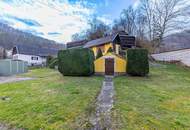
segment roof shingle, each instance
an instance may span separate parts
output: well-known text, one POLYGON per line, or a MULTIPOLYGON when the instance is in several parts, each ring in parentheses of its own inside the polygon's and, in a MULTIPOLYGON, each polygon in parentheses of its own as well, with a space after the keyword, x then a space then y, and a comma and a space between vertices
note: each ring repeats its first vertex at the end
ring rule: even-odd
POLYGON ((57 54, 59 50, 58 49, 54 49, 48 48, 37 47, 26 45, 17 45, 16 48, 18 49, 18 53, 20 54, 31 55, 44 56, 53 55, 57 55, 57 54))

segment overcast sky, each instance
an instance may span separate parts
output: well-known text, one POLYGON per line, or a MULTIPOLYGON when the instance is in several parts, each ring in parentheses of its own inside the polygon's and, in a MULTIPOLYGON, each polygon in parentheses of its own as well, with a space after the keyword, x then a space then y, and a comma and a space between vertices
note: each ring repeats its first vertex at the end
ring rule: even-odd
POLYGON ((84 29, 88 28, 88 23, 87 25, 88 20, 94 15, 107 24, 111 24, 115 18, 118 18, 120 13, 122 9, 126 8, 130 5, 138 4, 138 0, 0 0, 0 21, 9 25, 15 28, 49 39, 54 40, 61 43, 65 43, 71 40, 71 36, 75 33, 79 32, 84 29))

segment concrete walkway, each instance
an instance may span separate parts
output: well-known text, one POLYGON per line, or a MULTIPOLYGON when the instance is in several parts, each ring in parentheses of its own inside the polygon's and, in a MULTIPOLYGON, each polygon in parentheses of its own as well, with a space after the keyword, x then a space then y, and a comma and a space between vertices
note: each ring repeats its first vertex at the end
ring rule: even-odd
POLYGON ((91 118, 91 122, 93 126, 94 127, 90 129, 92 130, 111 130, 111 109, 113 108, 113 104, 114 100, 113 99, 114 93, 114 89, 113 80, 112 82, 113 77, 111 76, 105 76, 105 80, 103 82, 102 88, 100 93, 97 99, 96 106, 96 110, 95 117, 93 117, 91 118))

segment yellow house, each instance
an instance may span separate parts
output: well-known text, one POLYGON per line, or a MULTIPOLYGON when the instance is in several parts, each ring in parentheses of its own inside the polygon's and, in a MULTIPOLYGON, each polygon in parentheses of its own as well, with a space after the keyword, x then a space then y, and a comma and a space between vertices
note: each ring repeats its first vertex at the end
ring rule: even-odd
POLYGON ((102 52, 103 56, 99 58, 94 61, 95 68, 95 72, 96 74, 107 75, 119 75, 126 74, 126 70, 127 62, 125 54, 125 51, 129 48, 135 47, 135 37, 133 36, 128 36, 128 34, 126 32, 122 31, 108 36, 93 40, 85 43, 83 39, 83 41, 79 41, 73 42, 67 44, 67 48, 77 48, 75 47, 90 48, 94 53, 94 54, 96 58, 99 48, 102 52), (113 52, 111 53, 108 52, 109 48, 112 48, 113 52))
POLYGON ((98 75, 115 75, 113 76, 121 75, 125 75, 126 73, 126 69, 127 61, 122 57, 114 53, 108 53, 103 56, 99 58, 94 61, 95 69, 95 74, 98 75))

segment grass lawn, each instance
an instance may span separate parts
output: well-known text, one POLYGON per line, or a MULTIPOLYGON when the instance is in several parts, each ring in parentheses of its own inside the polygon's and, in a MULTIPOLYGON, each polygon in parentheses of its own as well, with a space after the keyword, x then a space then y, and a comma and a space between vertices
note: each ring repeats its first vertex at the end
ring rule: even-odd
POLYGON ((45 69, 38 69, 30 71, 29 73, 20 76, 35 77, 37 78, 35 80, 18 82, 16 83, 0 84, 0 97, 5 96, 11 97, 9 100, 0 100, 0 123, 9 125, 15 128, 21 128, 33 130, 42 129, 48 129, 59 130, 63 129, 67 130, 75 126, 75 122, 78 117, 82 117, 89 109, 90 104, 94 101, 97 95, 100 90, 103 78, 99 77, 64 77, 55 70, 45 69))
POLYGON ((163 65, 159 67, 151 67, 150 72, 150 77, 119 77, 114 79, 115 83, 116 95, 116 100, 113 115, 116 121, 115 123, 120 129, 125 130, 127 129, 132 130, 141 130, 141 129, 145 130, 152 129, 150 130, 157 129, 164 130, 175 129, 179 130, 184 129, 190 129, 190 69, 184 68, 174 65, 170 65, 166 64, 168 65, 163 65))

